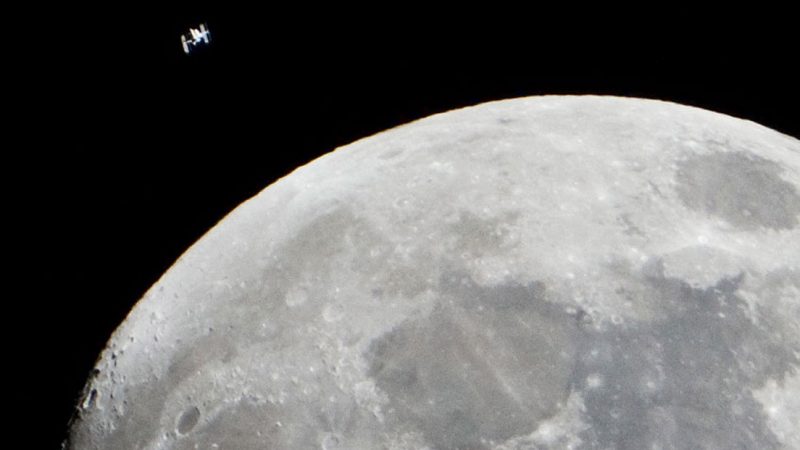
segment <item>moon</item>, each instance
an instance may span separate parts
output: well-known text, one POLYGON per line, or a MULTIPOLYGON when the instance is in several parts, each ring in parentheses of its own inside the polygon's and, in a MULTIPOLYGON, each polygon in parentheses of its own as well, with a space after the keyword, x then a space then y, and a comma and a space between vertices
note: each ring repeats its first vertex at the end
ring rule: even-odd
POLYGON ((800 450, 800 179, 800 141, 747 120, 665 101, 604 96, 539 96, 491 102, 435 115, 351 143, 300 167, 235 209, 182 255, 148 291, 112 336, 88 381, 65 446, 78 449, 597 449, 759 448, 800 450))

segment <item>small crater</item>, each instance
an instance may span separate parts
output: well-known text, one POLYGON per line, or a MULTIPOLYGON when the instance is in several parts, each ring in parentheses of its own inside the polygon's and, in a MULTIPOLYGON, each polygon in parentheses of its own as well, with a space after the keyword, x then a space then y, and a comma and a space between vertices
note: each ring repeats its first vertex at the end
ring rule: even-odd
POLYGON ((336 322, 340 320, 344 317, 344 311, 342 306, 338 304, 329 304, 323 309, 322 313, 323 319, 327 322, 336 322))
POLYGON ((306 290, 302 288, 295 288, 290 290, 286 293, 284 301, 287 306, 294 307, 305 304, 308 299, 308 294, 306 290))
POLYGON ((321 444, 321 450, 332 450, 344 448, 342 445, 342 439, 335 434, 329 433, 322 439, 321 444))
POLYGON ((188 433, 195 427, 198 422, 200 417, 200 413, 199 409, 195 406, 191 406, 183 412, 178 420, 177 429, 178 433, 183 435, 188 433))
POLYGON ((677 194, 687 208, 719 217, 740 229, 753 230, 763 227, 779 230, 791 229, 797 226, 800 213, 800 195, 796 186, 784 180, 779 176, 783 169, 779 164, 759 157, 748 152, 739 151, 696 155, 678 163, 676 175, 677 194))
POLYGON ((91 390, 86 396, 82 404, 82 409, 86 410, 92 408, 95 404, 98 394, 98 393, 96 389, 91 389, 91 390))
POLYGON ((600 388, 603 384, 603 378, 598 374, 592 374, 586 377, 586 387, 590 389, 595 389, 600 388))

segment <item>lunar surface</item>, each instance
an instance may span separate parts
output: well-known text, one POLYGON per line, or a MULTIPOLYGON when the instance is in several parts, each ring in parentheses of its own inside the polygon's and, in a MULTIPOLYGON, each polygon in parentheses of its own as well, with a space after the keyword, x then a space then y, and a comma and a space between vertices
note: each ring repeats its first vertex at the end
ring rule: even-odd
POLYGON ((800 141, 755 123, 696 108, 661 101, 597 96, 543 96, 492 102, 428 117, 346 145, 292 172, 234 210, 187 251, 144 296, 112 336, 86 386, 66 447, 85 449, 800 449, 800 170, 800 141))

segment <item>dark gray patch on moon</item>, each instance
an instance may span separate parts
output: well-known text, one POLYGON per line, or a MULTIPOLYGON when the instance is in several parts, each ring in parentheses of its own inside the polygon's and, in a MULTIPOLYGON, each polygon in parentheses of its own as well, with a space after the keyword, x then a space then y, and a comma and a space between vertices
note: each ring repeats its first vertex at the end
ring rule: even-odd
POLYGON ((741 229, 752 230, 762 227, 778 230, 795 228, 798 224, 798 215, 800 215, 800 196, 796 187, 780 178, 781 166, 773 161, 767 160, 748 152, 738 151, 736 152, 719 152, 703 155, 694 155, 678 163, 678 169, 676 174, 677 192, 684 205, 693 210, 710 214, 721 218, 741 229))
POLYGON ((514 436, 531 432, 536 422, 555 413, 568 394, 568 380, 575 349, 576 325, 575 319, 544 299, 544 286, 540 284, 501 286, 483 289, 463 274, 454 273, 442 278, 442 291, 447 298, 429 317, 405 323, 373 342, 367 356, 370 367, 369 374, 391 400, 385 416, 392 425, 421 432, 428 443, 439 449, 484 449, 514 436))
POLYGON ((441 279, 443 302, 429 317, 408 321, 375 341, 367 354, 371 376, 391 400, 386 413, 391 426, 409 427, 421 433, 435 449, 485 449, 510 438, 530 434, 539 422, 555 415, 571 392, 580 392, 586 406, 583 419, 589 426, 581 435, 585 448, 779 448, 779 443, 766 425, 761 406, 750 394, 768 379, 782 379, 799 360, 783 342, 774 342, 768 330, 757 328, 745 315, 743 301, 735 294, 745 275, 721 280, 712 288, 696 289, 680 279, 669 278, 656 268, 641 276, 651 299, 665 304, 664 316, 654 323, 623 323, 599 332, 587 312, 567 313, 564 307, 548 302, 544 284, 480 287, 464 274, 455 273, 441 279))
POLYGON ((582 336, 579 360, 571 378, 572 389, 582 391, 590 426, 582 435, 585 442, 596 443, 589 448, 640 449, 647 448, 780 448, 779 444, 766 425, 761 406, 749 393, 771 378, 782 378, 799 361, 783 343, 772 341, 768 331, 757 328, 744 314, 744 303, 735 294, 744 276, 720 280, 713 288, 696 289, 681 280, 659 276, 645 277, 647 283, 659 300, 671 302, 669 315, 654 324, 634 324, 599 333, 587 330, 582 336), (593 387, 587 380, 596 380, 593 387))

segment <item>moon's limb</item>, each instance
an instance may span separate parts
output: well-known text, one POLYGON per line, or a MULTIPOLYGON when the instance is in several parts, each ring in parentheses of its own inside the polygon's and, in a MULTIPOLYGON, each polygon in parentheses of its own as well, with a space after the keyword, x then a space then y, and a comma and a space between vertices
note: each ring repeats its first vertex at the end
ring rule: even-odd
POLYGON ((800 141, 744 120, 661 101, 595 96, 547 96, 498 101, 436 115, 352 143, 301 167, 240 206, 188 250, 148 292, 113 335, 88 385, 69 439, 72 448, 497 448, 800 448, 796 431, 800 342, 800 141))

